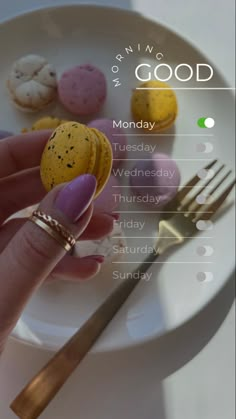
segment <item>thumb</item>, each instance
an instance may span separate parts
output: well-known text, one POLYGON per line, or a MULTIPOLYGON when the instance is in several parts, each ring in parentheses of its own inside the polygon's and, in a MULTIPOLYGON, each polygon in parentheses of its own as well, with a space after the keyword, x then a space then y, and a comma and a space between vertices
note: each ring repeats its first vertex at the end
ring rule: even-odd
MULTIPOLYGON (((0 256, 0 269, 1 273, 0 280, 0 346, 10 331, 14 326, 25 304, 32 293, 46 278, 66 253, 65 249, 52 237, 37 225, 28 220, 12 239, 0 256)), ((61 185, 48 193, 39 206, 39 210, 54 218, 68 230, 77 238, 82 234, 89 222, 92 215, 92 206, 90 206, 96 189, 96 177, 89 175, 82 175, 66 185, 61 185)))

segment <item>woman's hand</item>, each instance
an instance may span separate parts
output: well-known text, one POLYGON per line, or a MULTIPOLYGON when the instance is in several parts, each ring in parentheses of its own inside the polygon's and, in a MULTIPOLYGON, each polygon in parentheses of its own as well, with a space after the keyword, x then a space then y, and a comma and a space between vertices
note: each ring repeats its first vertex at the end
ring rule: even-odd
POLYGON ((47 131, 39 131, 32 133, 11 137, 0 141, 0 350, 2 349, 8 335, 17 321, 25 304, 33 292, 51 275, 55 274, 65 276, 75 280, 89 278, 99 271, 103 258, 98 255, 79 259, 68 255, 58 242, 35 224, 27 219, 17 218, 5 221, 14 213, 26 207, 40 202, 39 209, 57 220, 73 233, 76 238, 85 239, 99 239, 112 231, 114 218, 111 214, 93 213, 93 207, 92 202, 96 188, 96 179, 90 175, 82 175, 71 182, 57 187, 46 195, 40 179, 39 166, 42 152, 51 132, 47 131))

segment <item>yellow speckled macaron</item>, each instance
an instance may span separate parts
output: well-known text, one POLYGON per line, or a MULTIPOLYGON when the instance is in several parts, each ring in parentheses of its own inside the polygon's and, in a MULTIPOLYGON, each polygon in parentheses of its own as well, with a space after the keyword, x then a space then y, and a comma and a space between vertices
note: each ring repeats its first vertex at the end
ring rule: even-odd
POLYGON ((22 129, 22 133, 38 130, 51 129, 55 129, 62 124, 63 124, 69 121, 65 120, 62 120, 55 117, 50 116, 46 116, 41 118, 34 123, 31 128, 27 129, 27 128, 22 129))
POLYGON ((76 177, 83 174, 91 174, 95 176, 97 180, 97 190, 95 196, 96 198, 103 189, 110 176, 112 165, 112 149, 109 141, 104 134, 95 129, 91 129, 84 125, 76 122, 68 122, 59 126, 52 134, 43 152, 41 160, 40 170, 42 182, 47 191, 59 184, 73 180, 76 177))
POLYGON ((107 138, 104 133, 103 133, 97 129, 93 128, 89 128, 92 132, 96 138, 97 147, 96 152, 96 164, 94 168, 94 173, 92 174, 96 173, 97 183, 97 187, 100 193, 104 187, 108 180, 107 176, 108 170, 109 167, 109 177, 111 172, 111 167, 110 165, 112 164, 111 160, 113 156, 112 155, 112 150, 110 141, 107 138))
POLYGON ((131 103, 131 110, 135 121, 142 121, 148 122, 155 123, 153 131, 161 131, 170 128, 173 124, 177 116, 178 110, 178 106, 176 96, 174 91, 170 87, 167 83, 151 80, 153 81, 146 82, 138 86, 146 89, 140 90, 139 89, 134 91, 132 96, 131 103))

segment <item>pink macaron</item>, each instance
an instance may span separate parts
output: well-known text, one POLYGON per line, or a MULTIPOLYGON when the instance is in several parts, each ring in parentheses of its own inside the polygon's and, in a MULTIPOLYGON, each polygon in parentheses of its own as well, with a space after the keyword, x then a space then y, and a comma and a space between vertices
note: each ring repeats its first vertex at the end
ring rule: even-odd
POLYGON ((130 184, 132 193, 139 197, 139 202, 144 203, 153 209, 158 209, 162 208, 170 201, 174 198, 178 190, 180 183, 180 171, 175 161, 167 155, 160 153, 155 153, 148 159, 139 160, 131 171, 130 180, 130 184))
POLYGON ((118 206, 118 204, 117 200, 115 196, 116 194, 120 194, 121 192, 120 186, 118 180, 112 175, 111 175, 105 187, 101 193, 98 197, 94 202, 94 209, 98 212, 103 212, 110 213, 114 211, 118 206))
POLYGON ((106 99, 107 91, 106 79, 102 71, 90 64, 86 64, 84 65, 76 66, 64 72, 61 77, 58 83, 58 88, 59 98, 61 102, 67 110, 74 114, 83 116, 95 114, 100 111, 106 99))
POLYGON ((109 140, 112 146, 113 154, 113 168, 117 168, 121 164, 123 159, 125 159, 126 155, 126 151, 127 139, 125 134, 123 130, 115 125, 115 120, 103 118, 102 119, 98 119, 91 121, 88 125, 89 127, 97 129, 104 133, 109 140))

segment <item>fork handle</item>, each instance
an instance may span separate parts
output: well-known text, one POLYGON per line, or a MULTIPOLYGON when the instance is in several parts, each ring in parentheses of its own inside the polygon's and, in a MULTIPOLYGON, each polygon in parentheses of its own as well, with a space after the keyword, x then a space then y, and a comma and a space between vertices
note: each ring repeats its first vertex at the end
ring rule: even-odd
POLYGON ((75 334, 54 356, 48 363, 32 380, 22 391, 11 404, 11 409, 22 419, 36 419, 44 410, 79 364, 123 304, 140 281, 141 275, 147 271, 152 263, 156 260, 159 255, 155 249, 133 272, 137 278, 131 277, 120 284, 75 334))

